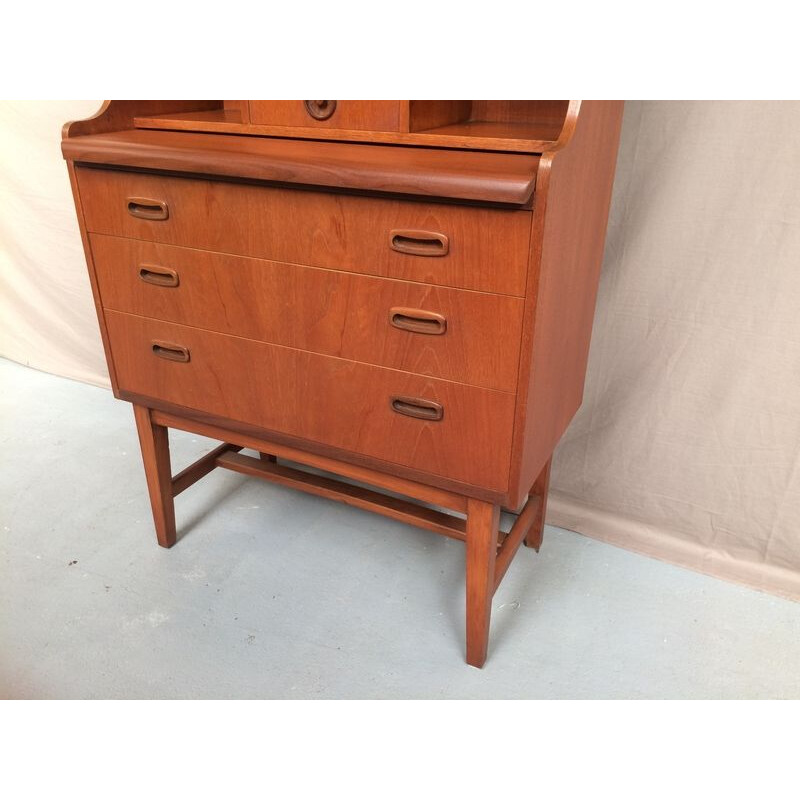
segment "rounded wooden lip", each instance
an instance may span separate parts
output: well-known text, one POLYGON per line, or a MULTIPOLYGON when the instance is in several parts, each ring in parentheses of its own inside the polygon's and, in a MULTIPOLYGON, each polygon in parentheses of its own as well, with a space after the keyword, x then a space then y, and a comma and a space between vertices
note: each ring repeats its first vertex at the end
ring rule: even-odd
POLYGON ((538 155, 445 150, 382 145, 248 137, 228 135, 135 129, 112 133, 81 136, 62 141, 63 156, 77 163, 246 179, 285 184, 292 184, 522 206, 528 205, 533 193, 539 161, 538 155))

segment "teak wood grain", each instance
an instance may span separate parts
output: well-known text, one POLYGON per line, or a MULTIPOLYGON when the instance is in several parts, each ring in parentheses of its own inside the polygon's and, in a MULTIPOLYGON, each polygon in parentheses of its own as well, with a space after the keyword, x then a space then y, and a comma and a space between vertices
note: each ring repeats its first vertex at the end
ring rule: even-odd
POLYGON ((171 547, 176 542, 176 525, 173 495, 168 433, 168 429, 152 420, 150 410, 144 406, 134 405, 134 412, 147 484, 158 542, 163 547, 171 547))
POLYGON ((452 124, 469 118, 471 112, 472 102, 468 100, 447 101, 429 100, 411 100, 409 104, 409 131, 417 132, 452 124))
MULTIPOLYGON (((330 471, 343 475, 348 475, 344 467, 357 467, 373 477, 363 482, 379 485, 386 479, 401 479, 437 492, 446 492, 451 496, 460 496, 465 504, 467 498, 471 497, 500 505, 503 509, 509 509, 507 492, 467 483, 426 471, 425 467, 415 468, 365 455, 316 441, 271 430, 220 415, 179 405, 168 401, 121 389, 116 396, 120 399, 150 408, 154 415, 160 414, 172 420, 183 420, 192 427, 184 428, 172 422, 167 426, 195 432, 230 443, 237 443, 244 437, 273 446, 275 443, 312 456, 330 459, 336 467, 330 471), (208 433, 202 433, 200 429, 204 430, 213 429, 221 433, 215 437, 208 433)), ((408 494, 414 499, 450 508, 454 506, 427 500, 420 490, 408 494)), ((261 452, 272 453, 268 447, 261 452)))
POLYGON ((97 276, 90 244, 89 235, 84 222, 84 218, 77 181, 75 165, 71 162, 67 163, 70 183, 78 216, 82 243, 87 266, 90 283, 108 370, 112 391, 118 397, 118 387, 112 354, 108 337, 102 305, 97 276))
POLYGON ((482 667, 487 657, 491 612, 491 603, 495 587, 495 567, 497 555, 496 548, 500 510, 498 506, 470 498, 467 511, 466 552, 466 659, 468 664, 477 667, 482 667))
POLYGON ((222 106, 221 101, 151 100, 106 100, 96 114, 89 118, 65 123, 62 129, 62 138, 65 140, 69 138, 131 129, 134 124, 134 116, 176 114, 214 111, 222 106))
MULTIPOLYGON (((247 179, 297 186, 328 187, 341 190, 366 191, 522 206, 531 204, 539 156, 465 151, 454 156, 452 151, 373 145, 278 139, 149 130, 133 130, 67 139, 61 143, 64 155, 78 163, 247 179)), ((217 115, 230 112, 209 112, 217 115)))
POLYGON ((422 483, 391 473, 385 469, 378 470, 316 453, 308 449, 310 443, 304 442, 302 449, 279 441, 274 438, 264 438, 263 433, 243 426, 232 425, 230 420, 218 419, 214 420, 206 414, 203 419, 183 410, 178 414, 172 411, 154 409, 151 415, 154 422, 163 426, 189 432, 212 439, 229 442, 234 445, 272 454, 267 460, 280 458, 334 474, 456 512, 467 512, 467 499, 463 493, 441 489, 428 483, 422 483))
POLYGON ((492 597, 523 542, 536 550, 541 546, 552 453, 581 400, 623 105, 612 101, 460 100, 456 101, 335 101, 295 101, 109 101, 94 118, 65 126, 63 141, 114 393, 133 403, 158 542, 167 548, 176 541, 174 497, 219 467, 365 508, 466 542, 466 652, 468 664, 482 666, 487 657, 492 597), (220 446, 172 477, 167 429, 172 427, 220 440, 220 446), (500 507, 521 510, 508 535, 498 532, 500 507), (334 473, 329 478, 286 464, 285 460, 334 473), (237 453, 252 447, 259 458, 237 453))
POLYGON ((120 389, 190 407, 381 459, 502 491, 507 483, 514 395, 320 355, 112 311, 105 312, 120 389), (434 421, 412 417, 392 409, 392 398, 407 398, 442 405, 444 418, 434 421), (188 351, 189 359, 185 364, 161 357, 153 349, 154 343, 188 351))
POLYGON ((250 123, 249 106, 249 101, 245 100, 225 100, 222 104, 222 109, 223 113, 234 113, 238 114, 240 122, 245 123, 250 123))
POLYGON ((422 527, 443 535, 463 541, 465 537, 465 521, 461 518, 402 499, 379 493, 367 488, 345 483, 336 479, 314 474, 265 459, 260 460, 235 453, 227 453, 217 458, 217 465, 244 474, 268 480, 288 487, 297 489, 385 515, 397 520, 422 527))
POLYGON ((377 142, 421 148, 446 148, 470 150, 540 153, 552 150, 562 134, 569 100, 413 100, 409 101, 378 101, 367 113, 373 115, 375 123, 371 129, 362 127, 367 120, 362 114, 334 113, 332 117, 321 122, 311 117, 303 103, 336 103, 336 110, 351 108, 354 102, 363 110, 367 101, 228 101, 212 110, 143 115, 134 118, 134 125, 139 128, 237 134, 246 136, 319 139, 347 142, 377 142), (258 121, 250 116, 250 106, 257 109, 258 121))
POLYGON ((375 130, 399 131, 401 127, 401 105, 403 101, 374 101, 350 100, 328 101, 336 103, 335 109, 329 118, 322 120, 316 119, 309 114, 303 101, 294 100, 276 101, 250 100, 249 105, 250 121, 255 124, 319 128, 324 129, 375 130))
POLYGON ((88 231, 305 265, 325 267, 425 283, 524 296, 531 217, 529 212, 421 203, 113 171, 79 168, 77 174, 88 231), (392 249, 393 231, 416 231, 445 236, 450 244, 446 254, 417 255, 392 249), (150 220, 133 217, 128 209, 129 198, 147 198, 170 209, 167 220, 150 220))
POLYGON ((556 139, 564 124, 570 102, 566 100, 475 100, 471 102, 470 121, 490 122, 499 124, 512 123, 547 126, 551 128, 553 134, 551 138, 556 139))
POLYGON ((239 451, 244 448, 225 442, 171 478, 172 497, 177 496, 200 480, 216 468, 218 458, 226 453, 239 451))
POLYGON ((549 486, 551 466, 552 459, 548 459, 534 483, 528 498, 538 497, 539 502, 536 508, 536 514, 529 529, 524 538, 525 545, 534 549, 538 552, 542 544, 549 486))
POLYGON ((542 159, 539 200, 535 210, 520 373, 520 395, 515 422, 515 439, 511 481, 511 504, 515 507, 524 500, 582 401, 585 376, 622 118, 622 102, 586 101, 571 109, 570 132, 557 150, 542 159))
POLYGON ((106 308, 397 369, 510 392, 516 391, 523 299, 461 290, 220 254, 92 233, 90 237, 102 302, 106 308), (425 321, 426 314, 442 318, 440 327, 425 321))

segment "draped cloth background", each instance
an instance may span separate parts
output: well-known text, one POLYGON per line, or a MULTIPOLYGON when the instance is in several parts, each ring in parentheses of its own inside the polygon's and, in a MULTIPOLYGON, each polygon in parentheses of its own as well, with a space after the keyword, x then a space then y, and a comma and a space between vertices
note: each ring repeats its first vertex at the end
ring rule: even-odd
MULTIPOLYGON (((584 401, 555 455, 547 521, 651 556, 800 600, 800 102, 631 102, 627 103, 584 401)), ((101 101, 0 103, 0 354, 33 367, 106 387, 108 379, 66 171, 59 149, 61 123, 93 114, 101 101)))

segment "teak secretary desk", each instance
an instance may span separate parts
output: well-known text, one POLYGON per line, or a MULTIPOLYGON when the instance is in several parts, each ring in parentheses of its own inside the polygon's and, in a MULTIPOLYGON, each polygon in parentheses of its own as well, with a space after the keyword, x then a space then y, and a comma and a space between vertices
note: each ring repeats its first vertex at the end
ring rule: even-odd
POLYGON ((68 165, 114 395, 133 404, 159 545, 170 547, 177 541, 173 498, 218 466, 371 510, 466 542, 466 659, 479 668, 486 659, 492 597, 522 541, 538 550, 541 542, 551 454, 581 402, 621 121, 621 101, 107 101, 95 117, 64 126, 62 149, 68 165), (173 477, 167 429, 183 429, 224 443, 173 477), (519 513, 509 533, 499 531, 500 507, 519 513), (303 465, 342 476, 358 485, 310 473, 303 465))

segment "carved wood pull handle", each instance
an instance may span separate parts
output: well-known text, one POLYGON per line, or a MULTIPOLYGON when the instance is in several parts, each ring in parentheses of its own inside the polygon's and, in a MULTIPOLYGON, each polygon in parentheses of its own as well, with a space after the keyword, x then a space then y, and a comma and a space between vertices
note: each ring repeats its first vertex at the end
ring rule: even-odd
POLYGON ((157 356, 164 359, 172 361, 185 363, 190 361, 190 353, 188 348, 180 345, 156 341, 152 342, 152 352, 157 356))
POLYGON ((127 210, 134 217, 151 221, 166 220, 169 216, 169 209, 166 202, 151 199, 131 197, 127 199, 127 210))
POLYGON ((444 410, 442 405, 433 401, 418 398, 395 396, 390 399, 390 404, 393 411, 411 417, 428 421, 440 421, 443 417, 444 410))
POLYGON ((177 287, 179 284, 179 278, 178 273, 174 270, 169 268, 153 265, 142 265, 139 270, 139 276, 142 281, 160 287, 177 287))
POLYGON ((419 309, 395 307, 390 309, 389 316, 391 325, 400 329, 416 333, 432 335, 440 335, 445 333, 447 329, 447 320, 443 315, 419 309))
POLYGON ((438 257, 447 255, 449 248, 449 240, 447 236, 441 233, 418 230, 391 230, 390 235, 390 247, 399 252, 412 255, 438 257))
POLYGON ((314 119, 322 121, 330 118, 336 110, 337 100, 305 100, 304 103, 307 113, 314 119))

